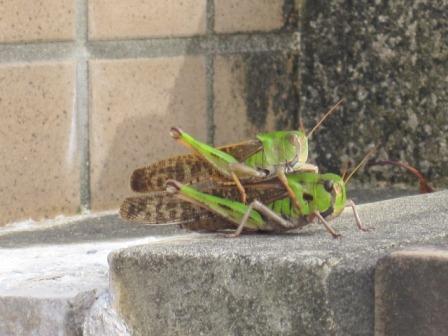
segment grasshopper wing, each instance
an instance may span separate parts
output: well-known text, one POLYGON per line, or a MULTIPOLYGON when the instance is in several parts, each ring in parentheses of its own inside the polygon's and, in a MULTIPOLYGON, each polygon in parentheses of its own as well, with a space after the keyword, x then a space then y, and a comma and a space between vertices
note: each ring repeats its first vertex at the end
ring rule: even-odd
MULTIPOLYGON (((195 154, 185 154, 162 160, 150 165, 136 169, 132 174, 130 180, 131 190, 142 193, 153 191, 160 191, 164 190, 165 183, 169 178, 183 183, 190 184, 197 183, 202 181, 213 180, 219 181, 223 179, 219 172, 213 168, 213 166, 195 154)), ((219 147, 219 149, 233 156, 239 161, 243 161, 248 157, 254 154, 262 148, 259 140, 249 140, 238 144, 219 147)))
MULTIPOLYGON (((164 191, 150 193, 146 195, 131 197, 125 199, 120 208, 120 216, 126 220, 148 224, 180 224, 185 228, 192 230, 204 230, 213 231, 236 227, 235 225, 206 210, 195 206, 191 203, 179 199, 164 191)), ((268 203, 287 196, 287 192, 277 183, 267 183, 265 184, 249 185, 247 189, 249 201, 257 199, 263 202, 268 203)), ((204 185, 197 185, 198 189, 204 192, 228 199, 239 200, 239 192, 232 184, 218 184, 208 183, 204 185)))
POLYGON ((233 223, 227 221, 201 208, 195 207, 190 203, 179 200, 170 195, 165 192, 157 192, 143 196, 131 197, 127 198, 122 204, 120 210, 120 215, 122 218, 130 221, 139 222, 150 225, 161 224, 178 224, 184 229, 196 231, 218 231, 228 229, 234 227, 233 223))
POLYGON ((207 214, 207 212, 193 207, 190 203, 179 200, 163 191, 161 192, 156 192, 143 196, 130 197, 125 199, 120 208, 120 216, 124 219, 132 221, 141 222, 148 224, 178 224, 184 222, 197 220, 198 218, 207 214))
POLYGON ((185 183, 197 183, 204 179, 220 179, 221 177, 218 171, 217 171, 206 161, 193 154, 189 154, 185 155, 181 155, 156 162, 155 163, 135 170, 132 174, 130 180, 131 188, 133 191, 143 193, 153 191, 162 191, 165 187, 165 182, 169 179, 173 179, 181 181, 185 183))
POLYGON ((237 160, 241 162, 245 160, 252 155, 262 150, 262 143, 257 139, 250 140, 244 141, 240 143, 222 146, 217 148, 233 156, 237 160))

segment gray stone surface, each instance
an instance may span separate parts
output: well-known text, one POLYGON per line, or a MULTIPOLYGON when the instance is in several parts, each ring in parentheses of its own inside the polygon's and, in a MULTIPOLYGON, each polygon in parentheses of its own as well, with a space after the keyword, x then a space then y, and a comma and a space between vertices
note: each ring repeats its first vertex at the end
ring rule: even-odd
POLYGON ((82 323, 78 324, 78 326, 82 326, 83 336, 130 336, 131 334, 128 328, 115 311, 112 306, 112 300, 108 291, 102 293, 91 307, 89 312, 82 323))
POLYGON ((12 297, 5 296, 0 298, 0 335, 5 336, 28 335, 32 336, 49 335, 68 335, 70 336, 77 335, 73 332, 65 333, 65 315, 70 311, 69 306, 69 300, 58 298, 38 299, 34 298, 12 297))
POLYGON ((441 336, 448 335, 448 322, 447 318, 448 306, 448 245, 443 248, 424 247, 398 251, 380 260, 375 271, 375 336, 382 336, 392 335, 397 336, 441 336))
POLYGON ((350 198, 357 204, 361 204, 374 202, 391 199, 407 196, 416 195, 418 194, 418 188, 416 187, 413 189, 407 189, 395 188, 389 187, 391 188, 363 189, 358 188, 354 189, 349 188, 347 192, 350 198))
MULTIPOLYGON (((414 0, 374 1, 366 0, 309 0, 301 2, 301 54, 299 60, 301 76, 300 113, 308 125, 313 125, 314 121, 323 110, 341 98, 346 98, 345 107, 330 118, 313 138, 311 151, 322 171, 339 171, 342 161, 350 159, 359 160, 367 150, 367 145, 378 144, 382 146, 378 153, 380 158, 397 159, 407 161, 418 168, 439 186, 448 185, 448 144, 446 135, 448 131, 448 1, 414 0)), ((414 181, 411 176, 388 167, 377 167, 364 176, 359 175, 357 179, 372 183, 379 181, 414 181)))
POLYGON ((351 212, 347 210, 342 216, 334 221, 334 227, 344 235, 341 240, 333 240, 320 225, 314 224, 300 232, 278 235, 247 235, 238 239, 228 239, 213 235, 198 235, 187 240, 135 247, 112 253, 109 258, 111 286, 115 299, 114 306, 136 335, 374 335, 374 270, 376 261, 392 251, 416 244, 448 244, 448 190, 436 193, 402 198, 359 206, 360 216, 367 225, 375 229, 365 234, 356 230, 351 212))
POLYGON ((103 214, 88 216, 81 216, 73 218, 62 218, 55 221, 50 220, 43 223, 36 223, 32 222, 29 226, 19 230, 10 227, 0 228, 0 248, 6 248, 29 247, 35 245, 53 245, 68 244, 88 242, 96 242, 143 237, 148 236, 160 236, 169 235, 181 231, 174 225, 168 225, 150 226, 142 224, 132 223, 126 222, 120 219, 118 215, 114 214, 103 214))
POLYGON ((21 335, 34 335, 38 336, 55 335, 110 335, 123 335, 124 325, 107 303, 105 291, 108 287, 108 272, 107 255, 114 250, 138 244, 150 244, 166 239, 171 239, 176 229, 172 226, 151 227, 126 223, 118 219, 116 215, 86 216, 73 219, 67 218, 40 223, 23 223, 5 227, 0 229, 0 335, 4 336, 21 335), (111 332, 118 329, 116 334, 111 332))

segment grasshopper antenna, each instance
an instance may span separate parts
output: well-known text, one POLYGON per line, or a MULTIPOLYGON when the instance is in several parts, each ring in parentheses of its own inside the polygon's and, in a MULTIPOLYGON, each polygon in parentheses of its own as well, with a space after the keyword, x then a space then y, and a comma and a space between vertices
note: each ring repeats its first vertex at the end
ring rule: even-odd
MULTIPOLYGON (((374 147, 374 148, 369 151, 361 161, 352 171, 344 180, 345 184, 347 184, 350 179, 356 172, 356 171, 360 169, 362 165, 366 163, 366 162, 373 153, 376 152, 377 148, 377 146, 374 147)), ((345 173, 344 176, 345 178, 345 173)))
POLYGON ((428 183, 425 177, 420 171, 415 168, 404 162, 388 160, 384 160, 382 161, 376 161, 370 164, 370 166, 379 165, 392 165, 400 167, 405 169, 416 176, 419 180, 419 192, 422 193, 429 193, 434 192, 434 190, 428 183))
POLYGON ((325 114, 313 128, 307 135, 307 138, 310 138, 314 132, 315 131, 317 130, 326 118, 330 115, 341 105, 346 101, 344 100, 346 99, 342 98, 327 112, 325 114))
POLYGON ((301 115, 299 118, 299 125, 300 131, 302 131, 305 135, 306 131, 304 125, 303 119, 301 115))
POLYGON ((346 174, 347 176, 348 168, 348 163, 347 161, 343 161, 340 169, 340 173, 343 181, 344 179, 345 181, 346 174))

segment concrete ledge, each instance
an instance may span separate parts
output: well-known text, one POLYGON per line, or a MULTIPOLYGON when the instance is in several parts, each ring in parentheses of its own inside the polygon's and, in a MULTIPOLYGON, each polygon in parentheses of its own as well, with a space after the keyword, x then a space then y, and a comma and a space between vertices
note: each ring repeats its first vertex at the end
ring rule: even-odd
POLYGON ((395 252, 379 261, 375 274, 375 336, 391 335, 400 336, 448 335, 448 322, 447 318, 448 306, 448 251, 446 243, 444 248, 425 247, 409 249, 395 252))
POLYGON ((111 285, 115 299, 114 306, 136 335, 374 335, 374 269, 378 260, 392 251, 418 244, 447 243, 448 206, 448 191, 367 204, 359 207, 361 217, 366 224, 376 229, 372 232, 364 233, 356 231, 351 212, 347 211, 333 224, 344 236, 342 240, 333 240, 319 225, 312 225, 302 232, 280 235, 248 235, 238 239, 227 239, 212 235, 200 235, 181 241, 134 247, 113 253, 109 256, 111 285))
POLYGON ((0 229, 0 336, 22 335, 109 336, 123 336, 125 328, 108 303, 107 297, 108 279, 107 255, 114 250, 138 244, 148 244, 169 238, 160 237, 177 232, 174 226, 151 227, 143 225, 131 225, 122 221, 115 215, 87 216, 76 219, 64 219, 42 223, 23 225, 25 227, 5 227, 0 229))

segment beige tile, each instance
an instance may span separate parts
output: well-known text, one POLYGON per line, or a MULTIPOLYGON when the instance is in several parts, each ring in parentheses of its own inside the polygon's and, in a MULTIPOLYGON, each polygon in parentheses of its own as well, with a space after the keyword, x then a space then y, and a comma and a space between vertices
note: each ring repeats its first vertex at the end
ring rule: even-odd
POLYGON ((215 31, 221 33, 260 31, 268 31, 280 29, 284 24, 283 6, 286 0, 215 0, 215 31))
POLYGON ((79 208, 79 163, 76 144, 76 120, 73 112, 74 104, 74 83, 75 69, 73 64, 43 64, 0 66, 0 113, 1 117, 0 130, 0 211, 0 224, 21 219, 51 217, 61 213, 73 213, 79 208))
POLYGON ((215 143, 219 145, 237 142, 254 136, 259 132, 283 129, 291 129, 297 126, 297 104, 298 100, 297 71, 297 55, 278 53, 265 53, 217 56, 214 63, 214 98, 215 143))
POLYGON ((107 60, 92 61, 90 65, 91 85, 91 170, 92 205, 94 210, 117 208, 124 197, 130 194, 129 177, 133 170, 142 165, 185 151, 170 138, 169 133, 170 126, 179 126, 204 141, 206 136, 206 92, 204 59, 200 57, 173 57, 167 58, 111 61, 107 60))
POLYGON ((89 0, 89 39, 112 39, 135 38, 170 36, 183 36, 204 34, 206 29, 206 4, 207 0, 141 0, 89 0))
POLYGON ((74 39, 75 31, 75 0, 5 0, 0 2, 0 42, 46 41, 55 40, 70 40, 74 39))

